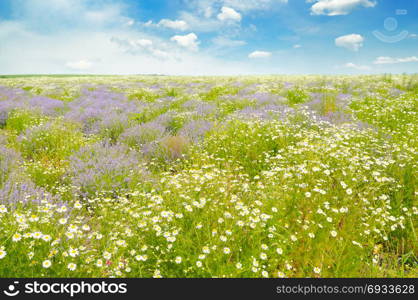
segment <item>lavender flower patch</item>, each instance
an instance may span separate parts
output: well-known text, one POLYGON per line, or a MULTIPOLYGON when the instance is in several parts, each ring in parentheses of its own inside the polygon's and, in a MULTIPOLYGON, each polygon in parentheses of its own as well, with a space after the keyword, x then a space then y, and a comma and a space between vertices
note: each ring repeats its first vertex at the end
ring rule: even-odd
POLYGON ((61 206, 66 206, 68 209, 68 204, 62 201, 61 201, 59 197, 55 196, 41 188, 37 186, 29 180, 20 181, 12 180, 7 180, 4 184, 0 189, 0 204, 4 204, 13 209, 15 207, 19 205, 26 205, 31 204, 35 205, 48 204, 53 204, 61 206))
POLYGON ((14 150, 2 145, 2 136, 0 136, 0 187, 2 186, 5 181, 9 178, 9 174, 17 167, 17 165, 19 158, 20 158, 18 153, 14 150))
POLYGON ((210 103, 205 102, 196 100, 189 100, 183 104, 183 106, 186 110, 194 112, 198 115, 196 116, 202 117, 213 114, 216 110, 216 106, 210 103))
POLYGON ((33 112, 48 116, 57 116, 63 109, 65 105, 62 101, 54 99, 48 97, 40 96, 31 97, 24 91, 17 89, 6 89, 2 88, 4 89, 0 89, 0 98, 4 98, 0 102, 0 126, 5 125, 8 117, 9 113, 15 110, 24 110, 33 112))
POLYGON ((203 139, 207 131, 208 132, 213 126, 213 122, 208 121, 204 120, 192 120, 184 125, 179 131, 178 134, 179 135, 187 138, 193 142, 197 142, 203 139))
POLYGON ((133 101, 128 101, 123 94, 119 94, 100 89, 91 91, 89 90, 85 90, 82 96, 68 104, 68 111, 64 116, 66 119, 77 122, 82 124, 84 132, 88 134, 97 134, 103 131, 110 130, 115 130, 120 133, 120 127, 128 125, 129 115, 139 113, 141 110, 140 106, 133 101))
POLYGON ((69 158, 69 166, 67 175, 71 181, 73 186, 84 196, 88 195, 90 196, 101 191, 108 191, 115 192, 127 189, 131 184, 140 183, 145 177, 145 171, 141 168, 138 153, 121 144, 113 145, 105 141, 86 146, 82 148, 76 153, 69 158))
POLYGON ((162 125, 159 121, 152 121, 150 122, 136 125, 125 130, 120 136, 119 141, 128 145, 132 147, 140 147, 148 143, 159 140, 167 134, 166 130, 166 126, 162 125))

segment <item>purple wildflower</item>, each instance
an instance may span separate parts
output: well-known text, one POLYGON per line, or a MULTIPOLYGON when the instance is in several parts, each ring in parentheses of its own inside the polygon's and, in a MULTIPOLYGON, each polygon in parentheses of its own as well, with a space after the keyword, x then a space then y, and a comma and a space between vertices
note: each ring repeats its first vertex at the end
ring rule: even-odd
POLYGON ((12 181, 11 179, 6 181, 2 188, 0 188, 0 203, 15 207, 19 204, 27 205, 29 203, 38 205, 42 203, 59 204, 67 206, 67 204, 62 202, 58 196, 55 196, 46 191, 42 188, 35 185, 33 182, 29 181, 20 182, 13 179, 12 181))
POLYGON ((139 166, 138 154, 130 149, 126 146, 121 144, 111 145, 107 142, 104 142, 86 146, 82 148, 76 153, 70 157, 70 162, 68 175, 74 185, 79 188, 84 195, 91 195, 98 191, 105 191, 103 190, 113 191, 124 190, 133 179, 138 180, 144 172, 139 166))
POLYGON ((208 131, 213 127, 213 123, 205 120, 192 120, 183 126, 183 128, 177 133, 181 136, 187 137, 190 140, 194 142, 198 141, 203 138, 207 131, 208 131))
POLYGON ((130 146, 141 146, 159 139, 166 135, 166 127, 155 121, 151 121, 151 122, 140 124, 127 129, 120 137, 119 140, 124 143, 130 146))

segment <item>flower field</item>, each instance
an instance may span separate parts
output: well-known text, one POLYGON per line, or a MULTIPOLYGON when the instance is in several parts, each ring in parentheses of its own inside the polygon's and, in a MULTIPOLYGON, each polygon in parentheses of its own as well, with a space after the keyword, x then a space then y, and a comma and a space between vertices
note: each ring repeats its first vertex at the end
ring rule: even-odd
POLYGON ((305 76, 201 77, 138 76, 10 77, 0 78, 0 277, 329 277, 418 277, 417 213, 418 75, 378 75, 373 76, 305 76))

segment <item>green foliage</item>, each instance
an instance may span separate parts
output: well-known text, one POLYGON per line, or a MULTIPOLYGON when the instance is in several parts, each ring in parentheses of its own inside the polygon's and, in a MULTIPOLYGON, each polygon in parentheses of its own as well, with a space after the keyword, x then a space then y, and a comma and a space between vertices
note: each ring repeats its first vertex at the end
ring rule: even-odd
POLYGON ((71 123, 66 123, 58 121, 46 122, 28 129, 26 131, 19 139, 19 144, 22 155, 29 160, 49 160, 47 161, 61 160, 66 158, 86 143, 86 139, 76 125, 71 123))
POLYGON ((39 113, 31 111, 17 109, 9 113, 6 123, 6 129, 14 132, 17 134, 19 134, 28 128, 39 124, 47 119, 39 114, 39 113))
POLYGON ((158 107, 154 108, 150 107, 147 107, 142 110, 142 112, 135 114, 132 115, 131 118, 132 119, 141 124, 141 123, 145 123, 151 121, 160 115, 168 111, 168 107, 158 107))
POLYGON ((307 93, 301 88, 299 87, 295 87, 295 88, 287 90, 285 94, 285 96, 288 100, 289 104, 293 105, 302 103, 306 102, 308 98, 309 98, 307 93))
POLYGON ((41 87, 26 86, 22 88, 22 89, 35 95, 39 95, 42 94, 42 90, 43 91, 41 87))
MULTIPOLYGON (((225 126, 211 131, 211 135, 205 140, 204 148, 209 154, 221 159, 229 165, 242 168, 244 172, 252 177, 259 174, 260 171, 266 169, 267 166, 264 158, 268 155, 274 156, 282 146, 283 140, 278 138, 274 138, 269 134, 274 128, 271 124, 253 123, 249 123, 241 121, 233 121, 225 126), (234 137, 232 140, 230 137, 234 137)), ((293 138, 289 137, 288 142, 292 142, 293 138)))
POLYGON ((200 95, 204 101, 213 101, 217 100, 221 97, 227 95, 234 95, 238 93, 239 89, 238 87, 230 86, 217 86, 213 88, 208 92, 207 93, 203 93, 200 95))
POLYGON ((43 187, 49 190, 53 189, 61 185, 65 182, 64 175, 66 172, 67 162, 65 161, 50 160, 48 156, 40 160, 26 162, 24 165, 25 174, 38 186, 43 187))
POLYGON ((112 143, 115 143, 118 139, 119 137, 124 131, 127 123, 116 119, 117 120, 112 120, 112 122, 107 123, 106 126, 103 126, 99 133, 100 138, 105 139, 103 140, 108 140, 112 143))
POLYGON ((181 95, 182 95, 182 89, 180 88, 169 87, 171 88, 166 88, 164 91, 164 96, 169 97, 177 97, 181 95))
POLYGON ((155 93, 145 89, 141 89, 129 94, 128 95, 128 99, 131 100, 137 100, 142 102, 151 103, 155 102, 155 101, 159 96, 159 95, 155 93))

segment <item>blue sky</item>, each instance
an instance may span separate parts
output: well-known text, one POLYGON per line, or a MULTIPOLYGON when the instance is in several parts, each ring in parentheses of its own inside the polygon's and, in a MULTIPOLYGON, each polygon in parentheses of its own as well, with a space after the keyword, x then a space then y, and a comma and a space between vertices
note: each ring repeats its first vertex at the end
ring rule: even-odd
POLYGON ((219 75, 254 74, 353 74, 418 72, 418 0, 178 0, 93 0, 0 0, 0 74, 50 73, 129 74, 219 75))

